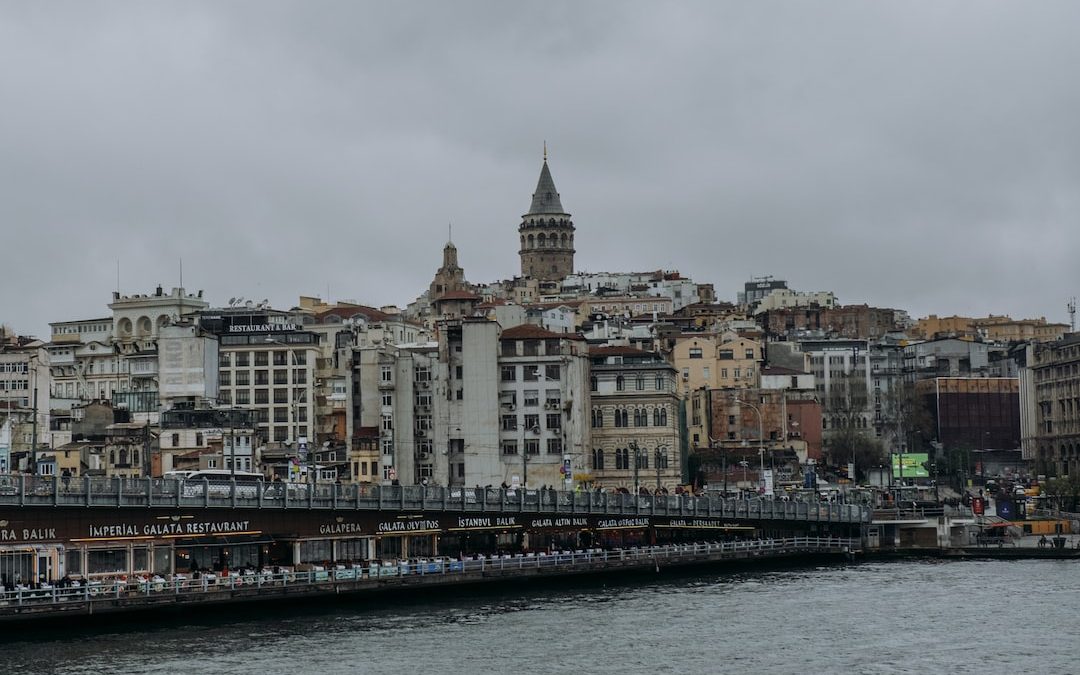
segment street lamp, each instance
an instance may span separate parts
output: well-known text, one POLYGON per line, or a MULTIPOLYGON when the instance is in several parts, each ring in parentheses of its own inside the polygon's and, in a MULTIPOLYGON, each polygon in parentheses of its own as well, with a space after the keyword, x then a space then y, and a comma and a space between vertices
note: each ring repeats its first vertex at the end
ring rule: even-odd
MULTIPOLYGON (((290 413, 293 419, 293 425, 295 434, 294 439, 296 445, 297 455, 304 463, 308 472, 308 482, 312 484, 316 483, 317 461, 308 461, 307 456, 306 444, 302 444, 300 440, 300 423, 298 411, 301 396, 305 393, 306 388, 300 388, 293 397, 290 406, 290 413), (304 456, 300 458, 302 452, 304 456)), ((286 347, 291 358, 294 369, 300 366, 295 350, 288 344, 267 336, 264 341, 267 344, 273 344, 286 347)))
POLYGON ((629 444, 633 451, 634 485, 634 494, 636 495, 640 492, 639 481, 639 473, 641 461, 641 451, 639 446, 636 441, 633 441, 629 444))
MULTIPOLYGON (((528 438, 523 439, 522 448, 523 472, 522 481, 522 490, 526 489, 527 481, 528 451, 528 438)), ((525 430, 530 431, 539 436, 541 432, 539 425, 535 425, 525 430)))
POLYGON ((757 415, 759 423, 759 454, 760 468, 759 481, 764 488, 764 455, 763 432, 763 418, 760 409, 756 406, 737 397, 734 400, 736 404, 748 407, 754 411, 757 415))
POLYGON ((661 458, 665 457, 667 448, 663 445, 658 445, 655 449, 656 486, 656 491, 659 492, 661 488, 661 458))

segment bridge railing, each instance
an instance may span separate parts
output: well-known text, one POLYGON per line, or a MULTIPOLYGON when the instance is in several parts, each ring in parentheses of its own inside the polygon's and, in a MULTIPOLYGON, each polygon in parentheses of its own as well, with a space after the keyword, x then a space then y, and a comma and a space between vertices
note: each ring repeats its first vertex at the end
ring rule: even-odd
POLYGON ((371 510, 521 513, 686 516, 858 523, 870 521, 871 510, 865 505, 775 500, 766 498, 726 499, 715 493, 698 494, 661 495, 590 491, 560 491, 545 489, 517 489, 322 483, 255 482, 103 477, 63 478, 18 475, 0 477, 0 506, 152 507, 371 510))
POLYGON ((14 588, 0 592, 0 614, 25 607, 62 604, 103 602, 144 597, 161 598, 168 595, 186 596, 248 589, 298 587, 316 590, 327 585, 404 576, 451 576, 467 573, 552 568, 571 571, 575 568, 603 566, 617 561, 648 562, 658 566, 671 561, 791 553, 837 553, 857 551, 860 545, 859 539, 832 537, 795 537, 790 538, 678 544, 608 550, 600 549, 488 556, 481 555, 462 560, 442 557, 427 559, 372 561, 361 564, 335 566, 331 568, 315 567, 306 571, 251 569, 222 574, 151 576, 131 578, 109 578, 77 582, 72 585, 41 584, 35 587, 18 585, 14 588))

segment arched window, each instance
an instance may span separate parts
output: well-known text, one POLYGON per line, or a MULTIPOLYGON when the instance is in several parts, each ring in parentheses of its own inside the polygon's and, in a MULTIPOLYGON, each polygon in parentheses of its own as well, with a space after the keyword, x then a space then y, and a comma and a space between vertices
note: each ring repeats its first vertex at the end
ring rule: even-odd
POLYGON ((665 408, 656 408, 653 413, 654 426, 667 426, 667 413, 665 408))
POLYGON ((563 249, 568 248, 568 236, 565 232, 561 236, 561 245, 563 249))
POLYGON ((639 408, 634 410, 634 426, 639 427, 648 426, 648 418, 647 411, 643 408, 639 408))
POLYGON ((535 248, 535 241, 534 236, 535 235, 529 234, 527 239, 528 243, 527 248, 531 249, 535 248))
POLYGON ((620 375, 616 377, 616 391, 625 391, 625 381, 623 376, 620 375))
POLYGON ((537 248, 546 248, 546 236, 544 233, 540 233, 537 237, 537 248))
POLYGON ((590 390, 594 392, 598 390, 598 377, 594 375, 590 377, 590 390))
POLYGON ((645 390, 645 381, 644 376, 639 374, 636 378, 636 390, 641 391, 645 390))
POLYGON ((594 408, 592 411, 591 420, 591 426, 595 428, 599 428, 603 427, 603 413, 602 409, 598 408, 594 408))
POLYGON ((593 450, 592 465, 593 470, 604 470, 604 453, 602 449, 597 448, 593 450))

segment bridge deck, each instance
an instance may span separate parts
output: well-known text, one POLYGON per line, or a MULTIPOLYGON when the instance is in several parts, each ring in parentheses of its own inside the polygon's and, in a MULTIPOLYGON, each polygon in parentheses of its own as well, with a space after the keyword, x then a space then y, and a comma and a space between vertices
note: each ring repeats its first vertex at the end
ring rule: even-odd
POLYGON ((0 479, 0 506, 45 507, 279 509, 509 513, 628 515, 682 515, 748 519, 848 523, 870 523, 872 512, 867 506, 763 499, 725 499, 718 495, 638 495, 589 491, 585 492, 413 486, 383 486, 360 484, 297 484, 274 482, 251 484, 216 484, 167 479, 82 478, 68 480, 26 476, 10 476, 0 479))

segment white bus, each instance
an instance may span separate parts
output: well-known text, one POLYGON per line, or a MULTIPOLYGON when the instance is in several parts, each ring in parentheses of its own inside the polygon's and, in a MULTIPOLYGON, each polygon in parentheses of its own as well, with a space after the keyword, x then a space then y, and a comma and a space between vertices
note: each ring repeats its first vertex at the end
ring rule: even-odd
POLYGON ((182 492, 183 497, 202 497, 205 489, 210 497, 229 497, 232 493, 232 486, 235 480, 236 490, 236 496, 240 498, 257 498, 259 488, 264 478, 262 474, 250 472, 239 471, 233 472, 226 469, 207 469, 188 473, 186 477, 181 478, 182 492))

